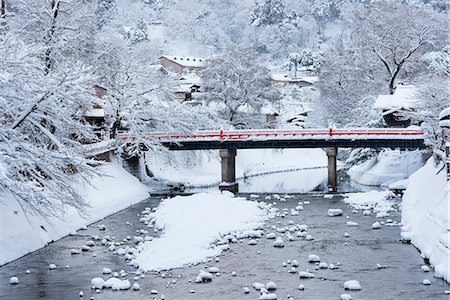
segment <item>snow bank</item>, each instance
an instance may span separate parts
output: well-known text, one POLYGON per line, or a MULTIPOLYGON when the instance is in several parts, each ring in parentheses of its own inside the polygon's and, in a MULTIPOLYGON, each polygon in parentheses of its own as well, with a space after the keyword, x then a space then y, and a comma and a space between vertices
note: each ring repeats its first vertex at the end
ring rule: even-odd
POLYGON ((222 247, 212 245, 220 236, 231 232, 249 230, 259 227, 268 217, 267 211, 263 205, 253 201, 248 201, 244 198, 234 196, 230 193, 211 192, 197 194, 185 197, 179 196, 164 200, 152 215, 156 220, 156 227, 165 229, 161 237, 145 243, 139 247, 140 252, 134 261, 142 270, 161 270, 180 267, 186 264, 201 262, 210 257, 219 255, 222 251, 222 247))
POLYGON ((446 181, 445 169, 438 174, 437 173, 442 166, 435 167, 433 159, 431 157, 424 167, 420 169, 410 177, 408 187, 403 197, 402 208, 402 231, 411 233, 411 240, 414 245, 420 249, 423 257, 428 258, 435 269, 435 276, 442 277, 448 282, 450 282, 449 268, 450 246, 449 204, 450 200, 450 192, 449 181, 446 181))
POLYGON ((407 178, 418 169, 423 166, 421 152, 420 150, 410 151, 390 150, 384 150, 377 156, 359 165, 351 167, 348 171, 350 178, 358 183, 365 185, 373 185, 373 186, 386 184, 407 178))
POLYGON ((71 207, 67 207, 65 215, 60 219, 53 217, 46 221, 42 217, 36 216, 25 216, 15 198, 9 197, 3 204, 0 211, 0 265, 4 264, 45 246, 49 242, 59 239, 63 237, 85 225, 92 223, 127 207, 148 197, 148 189, 134 177, 128 173, 120 166, 114 163, 108 163, 101 167, 101 171, 107 175, 103 177, 94 177, 91 182, 92 186, 87 185, 79 188, 81 192, 90 206, 87 210, 88 217, 84 218, 79 215, 75 209, 71 207))

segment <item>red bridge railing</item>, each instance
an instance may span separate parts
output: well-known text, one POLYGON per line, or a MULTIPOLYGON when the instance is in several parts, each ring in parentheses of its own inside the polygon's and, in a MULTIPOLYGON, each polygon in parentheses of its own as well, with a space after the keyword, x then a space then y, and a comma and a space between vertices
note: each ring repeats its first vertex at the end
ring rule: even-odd
POLYGON ((327 140, 335 138, 338 139, 346 139, 350 140, 355 139, 423 139, 425 135, 424 131, 412 129, 366 129, 362 128, 348 129, 338 129, 329 128, 325 129, 309 129, 287 130, 270 129, 264 130, 234 130, 226 131, 222 130, 214 131, 198 131, 191 134, 163 133, 156 133, 148 135, 141 135, 138 137, 134 135, 126 133, 122 133, 117 135, 116 139, 131 142, 140 139, 145 139, 156 140, 162 142, 206 141, 210 140, 213 141, 221 140, 219 141, 260 140, 293 139, 322 139, 327 140))

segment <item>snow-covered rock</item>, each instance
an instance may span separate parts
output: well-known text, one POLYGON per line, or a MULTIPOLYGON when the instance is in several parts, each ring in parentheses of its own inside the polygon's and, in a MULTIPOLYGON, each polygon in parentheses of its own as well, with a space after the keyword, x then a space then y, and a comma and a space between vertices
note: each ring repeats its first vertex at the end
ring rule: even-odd
POLYGON ((265 286, 268 291, 272 290, 276 290, 277 289, 277 285, 273 282, 271 281, 267 283, 266 286, 265 286))
POLYGON ((214 276, 210 273, 203 270, 201 270, 199 274, 196 278, 195 282, 198 283, 211 282, 213 277, 214 276))
POLYGON ((50 264, 49 267, 50 270, 52 270, 56 268, 56 265, 54 264, 50 264))
POLYGON ((275 239, 276 238, 276 234, 274 233, 270 233, 266 235, 266 239, 275 239))
POLYGON ((328 216, 332 217, 337 216, 342 216, 343 214, 343 213, 342 209, 328 209, 328 216))
POLYGON ((412 239, 412 233, 410 232, 405 231, 400 233, 401 237, 401 240, 405 242, 410 242, 412 239))
POLYGON ((324 262, 320 262, 318 267, 320 268, 318 269, 327 269, 328 268, 328 264, 324 262))
POLYGON ((91 279, 91 285, 92 289, 101 289, 105 286, 105 282, 103 278, 98 277, 91 279))
POLYGON ((320 262, 320 257, 318 255, 312 254, 308 256, 308 262, 312 263, 319 262, 320 262))
POLYGON ((314 278, 314 274, 306 271, 300 271, 299 274, 299 278, 314 278))
POLYGON ((9 283, 13 285, 18 284, 19 282, 19 281, 18 277, 14 276, 10 278, 9 283))
POLYGON ((221 272, 219 271, 221 270, 217 267, 210 267, 208 270, 208 272, 213 274, 221 272))
POLYGON ((373 223, 371 227, 373 229, 380 229, 382 227, 380 223, 377 221, 373 223))
POLYGON ((141 289, 140 285, 136 282, 134 284, 133 282, 132 289, 135 290, 140 290, 141 289))
POLYGON ((277 295, 274 293, 270 293, 266 294, 262 294, 259 298, 259 300, 275 300, 277 299, 277 295))
POLYGON ((349 280, 344 283, 344 289, 349 290, 361 290, 361 286, 359 282, 360 281, 354 280, 349 280))
POLYGON ((341 300, 351 300, 354 299, 350 296, 352 295, 346 294, 341 294, 340 296, 341 300))
POLYGON ((422 283, 424 284, 422 285, 431 285, 431 281, 427 279, 424 279, 422 283))
POLYGON ((112 272, 113 271, 109 268, 103 268, 102 273, 105 274, 111 274, 112 272))
POLYGON ((348 227, 356 227, 360 225, 356 222, 352 221, 348 221, 347 224, 348 227))
POLYGON ((306 287, 302 284, 301 283, 298 287, 298 290, 304 290, 305 288, 306 287))
POLYGON ((259 291, 260 290, 263 288, 265 288, 265 285, 261 283, 257 282, 254 282, 256 283, 252 283, 254 284, 252 285, 254 289, 259 291))
POLYGON ((250 290, 248 287, 244 287, 243 290, 244 293, 247 294, 251 291, 250 290))
POLYGON ((430 270, 429 266, 425 265, 422 265, 421 268, 424 272, 429 272, 430 270))
POLYGON ((257 245, 257 243, 258 245, 257 240, 253 239, 247 242, 249 243, 246 244, 251 245, 257 245))
POLYGON ((273 246, 279 248, 285 247, 284 246, 284 241, 279 237, 274 241, 273 246))

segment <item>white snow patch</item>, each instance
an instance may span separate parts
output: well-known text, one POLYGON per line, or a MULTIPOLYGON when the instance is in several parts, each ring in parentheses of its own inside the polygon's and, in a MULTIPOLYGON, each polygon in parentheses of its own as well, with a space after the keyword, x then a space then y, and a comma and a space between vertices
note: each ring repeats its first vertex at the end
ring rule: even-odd
POLYGON ((139 252, 133 262, 144 270, 159 270, 180 267, 186 264, 202 262, 208 258, 221 254, 223 247, 211 245, 223 235, 236 231, 242 231, 256 229, 263 225, 264 221, 268 219, 268 211, 270 205, 247 200, 243 198, 237 197, 230 193, 211 192, 197 194, 185 197, 180 196, 163 200, 155 212, 150 215, 156 219, 155 227, 164 229, 162 236, 137 247, 139 252))
POLYGON ((354 208, 364 210, 362 215, 370 215, 369 209, 373 209, 375 213, 376 212, 385 212, 394 211, 394 202, 389 200, 395 196, 393 192, 389 191, 369 191, 371 192, 351 193, 344 194, 344 202, 350 205, 354 208))

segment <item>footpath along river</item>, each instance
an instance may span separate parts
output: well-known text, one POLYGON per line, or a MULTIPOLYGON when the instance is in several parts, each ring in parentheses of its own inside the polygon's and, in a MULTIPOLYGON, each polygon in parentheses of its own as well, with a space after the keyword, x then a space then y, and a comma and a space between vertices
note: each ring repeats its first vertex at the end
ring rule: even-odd
MULTIPOLYGON (((277 202, 275 207, 289 211, 297 206, 299 201, 304 202, 304 210, 295 216, 278 217, 267 222, 264 232, 274 231, 269 228, 274 225, 278 227, 293 224, 306 224, 314 240, 308 241, 301 237, 289 242, 285 239, 285 248, 273 248, 273 241, 261 237, 256 245, 247 245, 248 239, 230 245, 230 250, 209 262, 164 272, 150 272, 142 276, 131 266, 127 265, 125 258, 110 251, 100 242, 106 235, 115 241, 124 243, 119 247, 135 247, 132 236, 140 235, 137 231, 148 228, 139 222, 140 214, 146 207, 155 208, 161 202, 161 197, 153 197, 115 214, 76 233, 0 268, 0 299, 201 299, 259 299, 260 293, 251 287, 254 282, 266 283, 272 281, 276 283, 278 299, 340 299, 342 293, 349 294, 355 299, 450 299, 445 291, 450 289, 445 280, 433 278, 433 272, 424 272, 421 268, 425 263, 413 245, 400 242, 400 226, 385 226, 377 230, 370 229, 373 223, 381 220, 373 215, 366 216, 360 211, 356 212, 341 200, 342 196, 326 197, 322 193, 290 194, 292 198, 277 202), (102 270, 106 267, 118 272, 124 270, 126 275, 120 278, 139 283, 141 290, 114 291, 105 288, 99 293, 91 289, 90 282, 95 276, 107 279, 111 275, 103 275, 102 270), (210 283, 199 284, 193 283, 200 270, 212 266, 220 268, 220 276, 215 276, 210 283), (317 265, 307 262, 309 254, 317 254, 324 263, 337 265, 337 269, 318 269, 317 265), (292 260, 298 260, 298 271, 308 270, 316 275, 310 279, 300 279, 299 275, 287 272, 292 268, 292 260), (363 288, 359 291, 344 291, 344 281, 357 279, 363 288), (91 250, 72 256, 70 249, 79 248, 92 242, 91 250), (327 211, 331 208, 343 209, 343 217, 327 217, 327 211), (9 285, 10 276, 18 276, 20 283, 16 285, 9 285), (347 221, 357 222, 360 226, 348 227, 347 221), (424 279, 429 279, 432 285, 422 285, 424 279), (244 294, 243 287, 250 287, 250 293, 244 294), (48 269, 51 263, 56 264, 56 269, 48 269), (105 225, 105 230, 99 230, 98 224, 105 225), (303 283, 304 290, 297 289, 303 283), (84 292, 84 297, 80 298, 80 291, 84 292), (345 232, 349 233, 350 237, 344 237, 345 232)), ((393 212, 389 217, 394 222, 400 223, 400 212, 393 212)), ((146 234, 156 237, 158 233, 150 231, 146 234)), ((262 193, 259 198, 264 200, 267 193, 262 193)))

